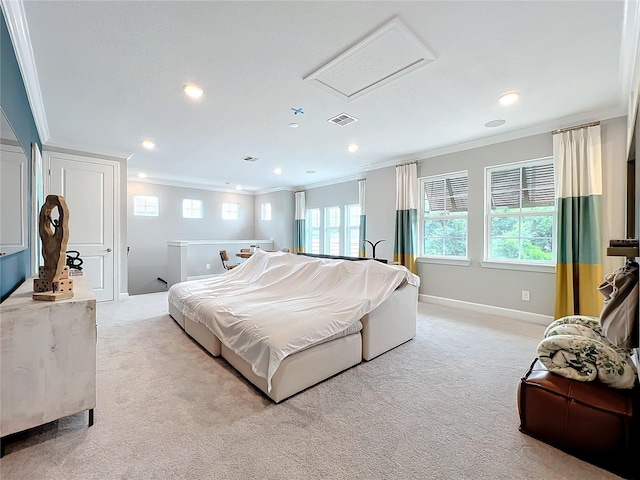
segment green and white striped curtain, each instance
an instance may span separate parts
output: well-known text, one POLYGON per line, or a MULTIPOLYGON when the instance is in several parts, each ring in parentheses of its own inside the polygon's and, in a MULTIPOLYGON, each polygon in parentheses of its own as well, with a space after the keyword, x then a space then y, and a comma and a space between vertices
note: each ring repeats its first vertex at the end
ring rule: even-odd
POLYGON ((596 125, 557 133, 553 136, 554 167, 556 178, 557 230, 556 300, 555 318, 576 314, 599 316, 602 306, 602 296, 596 288, 602 283, 602 249, 601 245, 602 225, 602 171, 600 126, 596 125))
POLYGON ((306 212, 305 205, 305 191, 300 191, 295 193, 295 209, 294 232, 294 254, 305 252, 305 216, 306 212))
POLYGON ((366 213, 365 209, 366 191, 366 179, 358 179, 359 193, 359 204, 360 208, 359 231, 359 257, 366 257, 366 246, 365 242, 366 236, 366 213))
POLYGON ((396 168, 396 219, 394 253, 394 261, 399 262, 412 272, 417 274, 416 254, 417 252, 417 206, 416 201, 417 179, 417 163, 413 162, 409 164, 399 165, 396 168))

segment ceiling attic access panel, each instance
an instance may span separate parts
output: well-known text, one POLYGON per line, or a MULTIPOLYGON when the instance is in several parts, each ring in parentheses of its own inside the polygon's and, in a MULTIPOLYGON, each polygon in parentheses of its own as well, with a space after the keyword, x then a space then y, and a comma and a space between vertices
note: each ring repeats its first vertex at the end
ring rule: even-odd
POLYGON ((313 73, 304 78, 305 81, 346 101, 350 101, 396 80, 409 73, 434 62, 437 58, 409 30, 397 17, 348 50, 313 73))

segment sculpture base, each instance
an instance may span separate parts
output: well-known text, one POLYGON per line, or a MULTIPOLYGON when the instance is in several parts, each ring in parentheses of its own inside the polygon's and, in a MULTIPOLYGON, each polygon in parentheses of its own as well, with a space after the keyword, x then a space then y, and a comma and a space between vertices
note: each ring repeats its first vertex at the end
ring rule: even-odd
POLYGON ((73 298, 75 292, 71 291, 66 291, 64 292, 50 292, 34 293, 32 297, 34 300, 49 301, 57 301, 66 299, 73 298))

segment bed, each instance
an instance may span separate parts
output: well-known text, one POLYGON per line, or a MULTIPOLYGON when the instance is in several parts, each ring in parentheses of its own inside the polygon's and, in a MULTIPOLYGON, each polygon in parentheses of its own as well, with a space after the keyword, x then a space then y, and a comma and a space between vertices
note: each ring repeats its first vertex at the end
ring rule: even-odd
POLYGON ((401 266, 385 265, 375 261, 357 261, 312 258, 280 252, 258 252, 240 266, 214 278, 175 284, 169 291, 169 313, 188 335, 214 356, 221 356, 248 380, 276 403, 365 360, 369 360, 413 338, 416 333, 417 301, 419 278, 401 266))

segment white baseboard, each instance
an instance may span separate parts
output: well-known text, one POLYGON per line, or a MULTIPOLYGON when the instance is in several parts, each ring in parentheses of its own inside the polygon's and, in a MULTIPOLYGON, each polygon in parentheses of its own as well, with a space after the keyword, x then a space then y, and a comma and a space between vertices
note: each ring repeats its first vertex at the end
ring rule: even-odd
POLYGON ((130 295, 126 292, 119 294, 119 301, 122 301, 128 298, 129 296, 130 295))
POLYGON ((419 294, 419 301, 455 308, 463 309, 505 317, 511 318, 531 323, 547 326, 555 319, 552 316, 539 314, 482 304, 475 303, 459 300, 422 294, 419 294))

